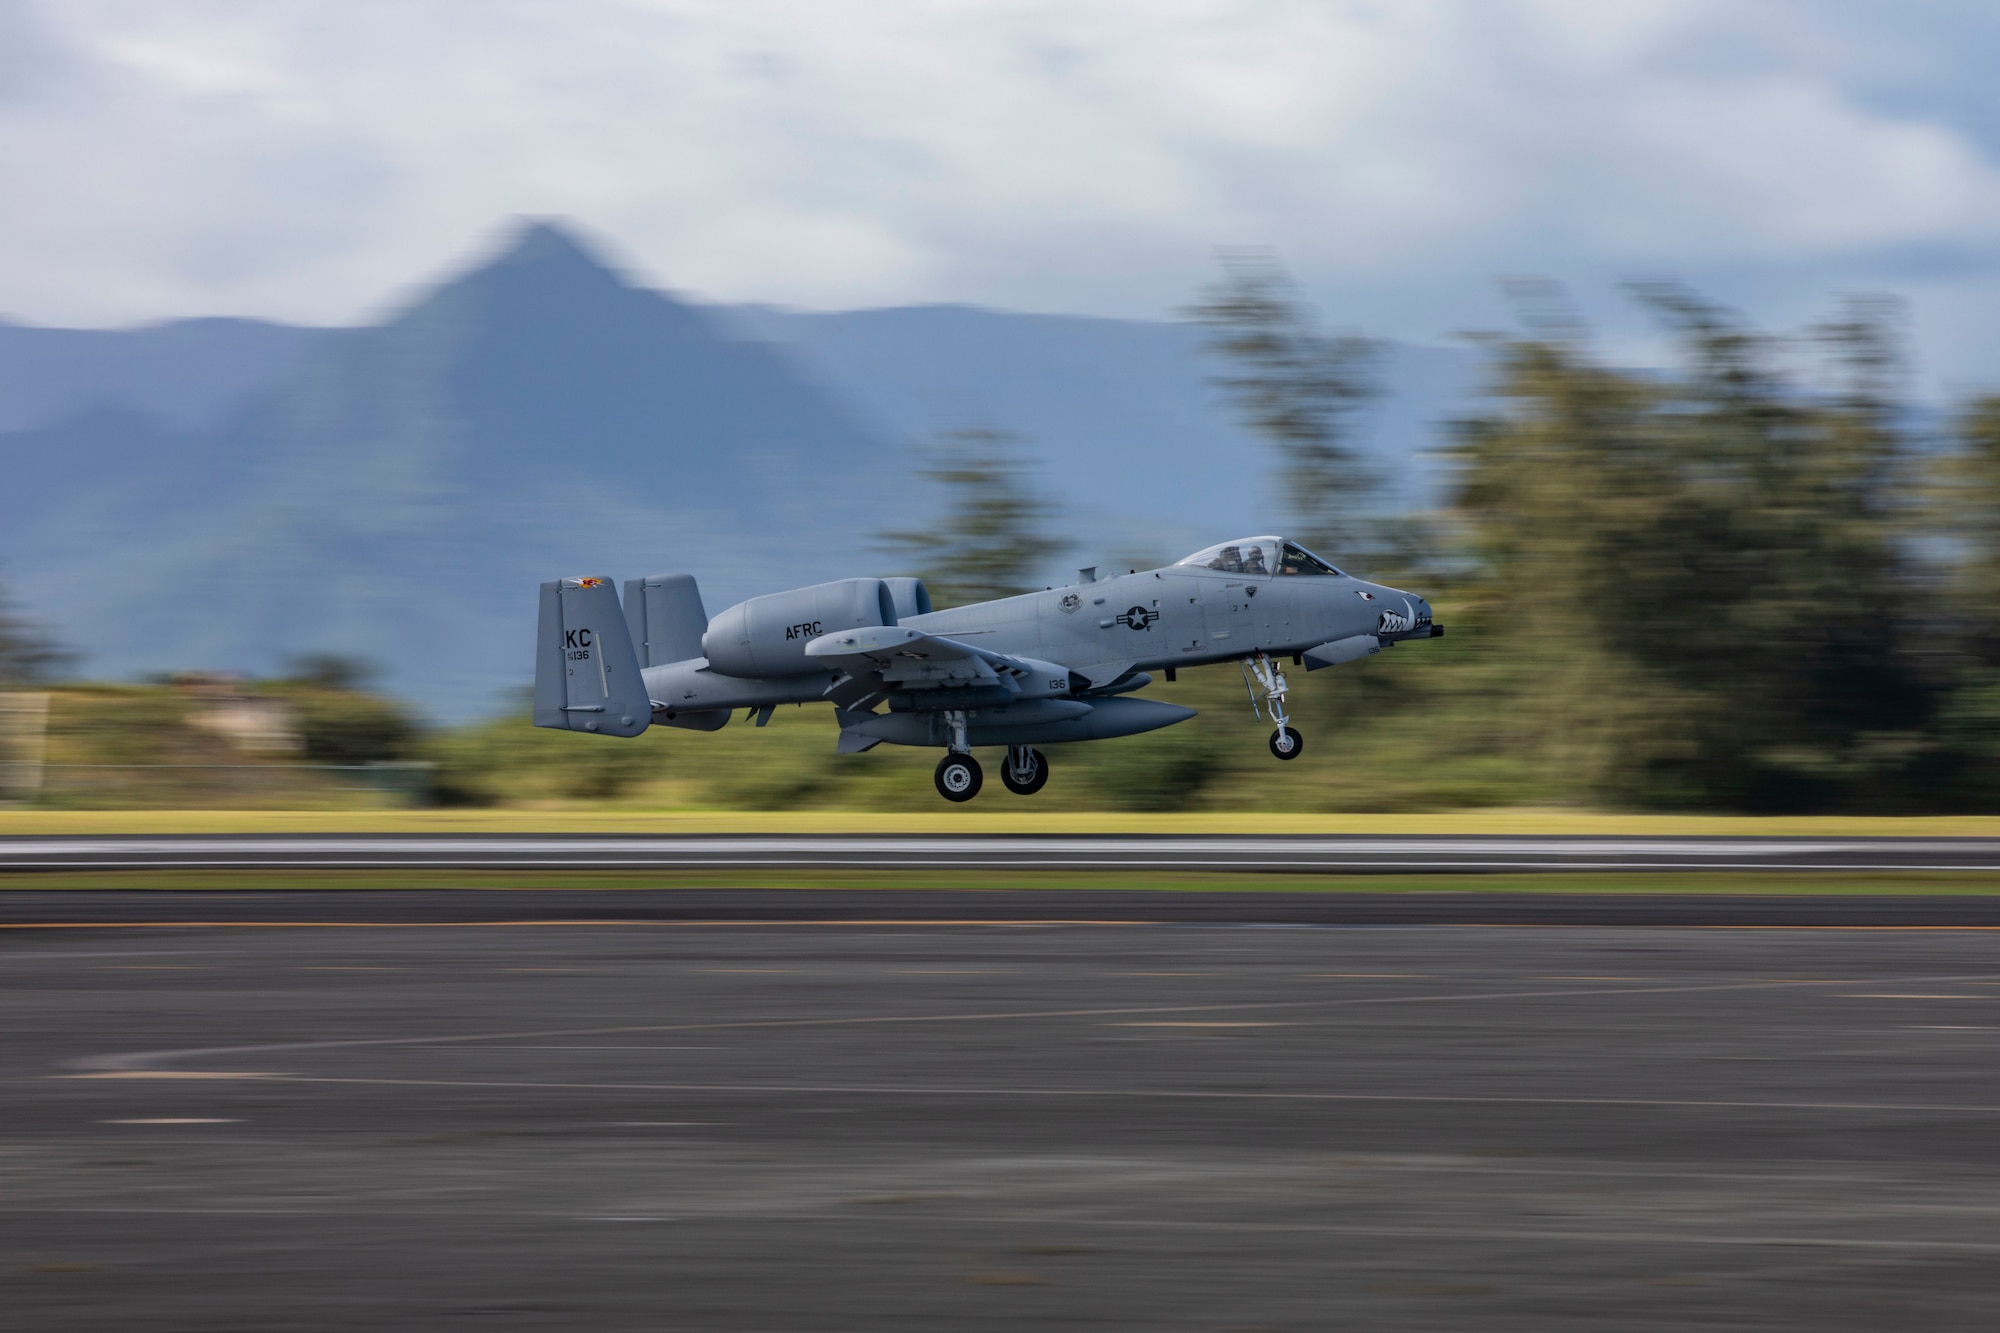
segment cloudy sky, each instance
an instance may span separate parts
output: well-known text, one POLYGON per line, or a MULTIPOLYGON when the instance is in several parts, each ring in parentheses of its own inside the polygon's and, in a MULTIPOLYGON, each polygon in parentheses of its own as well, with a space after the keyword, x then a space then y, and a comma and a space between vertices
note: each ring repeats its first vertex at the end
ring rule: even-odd
POLYGON ((1147 317, 1170 315, 1208 274, 1216 246, 1274 245, 1338 323, 1426 340, 1506 321, 1497 277, 1553 277, 1611 324, 1621 279, 1676 275, 1776 327, 1804 321, 1840 291, 1906 294, 1921 355, 1940 384, 2000 382, 2000 7, 1971 0, 1142 0, 1091 3, 690 0, 0 0, 0 315, 47 324, 106 325, 203 312, 339 323, 378 311, 393 292, 468 259, 513 215, 573 216, 649 279, 707 297, 827 308, 937 301, 1147 317))

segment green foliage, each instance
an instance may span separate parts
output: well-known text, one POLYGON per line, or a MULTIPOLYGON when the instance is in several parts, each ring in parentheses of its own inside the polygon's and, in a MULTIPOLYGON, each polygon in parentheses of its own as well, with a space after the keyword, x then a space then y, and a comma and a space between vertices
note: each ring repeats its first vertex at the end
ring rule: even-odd
POLYGON ((1957 432, 1959 448, 1939 462, 1933 494, 1938 530, 1953 543, 1957 576, 1949 584, 1947 611, 1957 629, 1958 642, 1967 653, 1983 664, 2000 665, 2000 397, 1983 397, 1971 403, 1960 417, 1957 432))
POLYGON ((13 611, 11 598, 0 585, 0 685, 41 683, 49 680, 73 664, 77 656, 58 642, 48 628, 13 611))
POLYGON ((414 718, 400 703, 382 696, 343 689, 305 689, 291 695, 298 717, 298 727, 305 758, 316 763, 355 765, 403 760, 410 756, 419 732, 414 718))
POLYGON ((933 465, 920 474, 945 489, 943 512, 925 531, 884 533, 882 549, 911 558, 939 608, 1010 596, 1030 590, 1032 575, 1064 547, 1064 543, 1047 535, 1044 526, 1052 507, 1029 486, 1020 439, 1006 432, 973 427, 946 434, 933 447, 933 465))
POLYGON ((1899 784, 1904 750, 1884 739, 1922 727, 1933 704, 1924 665, 1909 646, 1922 633, 1922 605, 1908 531, 1914 443, 1893 427, 1879 377, 1890 339, 1880 312, 1860 309, 1816 342, 1841 392, 1810 393, 1779 370, 1779 346, 1675 288, 1640 293, 1678 339, 1684 368, 1677 375, 1650 378, 1597 365, 1578 336, 1560 331, 1494 341, 1496 412, 1461 427, 1457 510, 1499 646, 1524 668, 1509 694, 1515 746, 1578 797, 1611 803, 1791 810, 1869 801, 1899 784))

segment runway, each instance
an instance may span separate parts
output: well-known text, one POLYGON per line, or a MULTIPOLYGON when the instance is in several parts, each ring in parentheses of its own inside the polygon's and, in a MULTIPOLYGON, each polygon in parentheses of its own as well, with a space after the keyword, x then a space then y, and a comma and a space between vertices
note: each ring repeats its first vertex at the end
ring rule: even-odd
POLYGON ((19 1327, 56 1330, 440 1327, 528 1329, 903 1330, 1006 1328, 1173 1330, 1747 1328, 1987 1330, 1999 1319, 2000 936, 1961 931, 1277 930, 1208 926, 771 925, 690 929, 425 927, 0 933, 8 1038, 0 1047, 0 1299, 19 1327))
POLYGON ((1293 891, 1288 892, 1059 889, 873 889, 639 888, 622 890, 501 888, 469 871, 467 887, 417 890, 278 888, 183 890, 35 889, 32 875, 0 889, 0 936, 12 931, 217 927, 604 925, 682 927, 817 925, 861 928, 886 925, 1192 925, 1302 927, 1485 926, 1952 929, 2000 930, 2000 894, 1439 892, 1293 891))
POLYGON ((2000 871, 2000 838, 1899 838, 1355 836, 1041 836, 796 836, 411 835, 0 837, 0 871, 166 868, 695 870, 958 869, 1294 872, 1337 874, 1482 873, 1630 870, 2000 871))

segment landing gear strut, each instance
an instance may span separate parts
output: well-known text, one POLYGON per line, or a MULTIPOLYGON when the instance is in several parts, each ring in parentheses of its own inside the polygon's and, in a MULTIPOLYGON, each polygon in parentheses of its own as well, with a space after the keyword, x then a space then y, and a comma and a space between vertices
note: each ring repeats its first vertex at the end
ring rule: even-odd
POLYGON ((1049 763, 1041 752, 1024 745, 1009 746, 1008 757, 1001 771, 1002 782, 1009 791, 1024 796, 1035 794, 1046 784, 1049 774, 1049 763))
POLYGON ((943 717, 950 731, 948 753, 935 769, 934 781, 938 791, 945 799, 960 803, 973 799, 981 789, 983 778, 982 768, 969 752, 966 718, 963 710, 947 710, 943 717))
MULTIPOLYGON (((1276 726, 1269 743, 1272 754, 1281 761, 1295 759, 1303 752, 1303 737, 1290 724, 1285 708, 1288 685, 1280 667, 1261 650, 1245 663, 1247 677, 1254 677, 1257 687, 1262 688, 1264 701, 1276 726)), ((1252 692, 1253 714, 1258 711, 1256 694, 1252 692)))

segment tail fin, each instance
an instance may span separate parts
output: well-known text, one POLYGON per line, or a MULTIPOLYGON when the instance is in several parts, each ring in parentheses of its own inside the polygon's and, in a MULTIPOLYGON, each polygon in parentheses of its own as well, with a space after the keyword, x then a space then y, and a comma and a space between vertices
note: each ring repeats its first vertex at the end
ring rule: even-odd
POLYGON ((642 666, 657 666, 702 657, 701 640, 709 624, 694 576, 685 574, 664 574, 626 581, 624 603, 631 638, 642 666))
POLYGON ((570 578, 541 584, 533 720, 535 725, 632 738, 645 730, 651 721, 651 705, 616 592, 609 579, 570 578))

